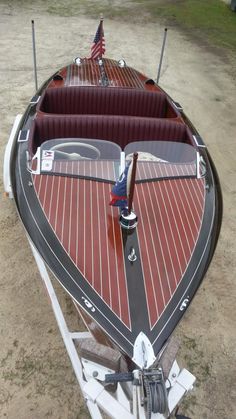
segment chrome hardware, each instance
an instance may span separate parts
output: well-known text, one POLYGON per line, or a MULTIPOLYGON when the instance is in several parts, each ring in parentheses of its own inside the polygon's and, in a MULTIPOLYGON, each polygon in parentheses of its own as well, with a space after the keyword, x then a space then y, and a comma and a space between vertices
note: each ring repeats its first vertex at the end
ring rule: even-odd
POLYGON ((20 130, 18 137, 18 142, 24 142, 28 141, 29 135, 29 130, 27 130, 23 129, 25 130, 20 130))
POLYGON ((31 162, 32 164, 30 157, 28 150, 27 152, 26 150, 26 162, 27 170, 31 173, 32 173, 31 166, 31 162))
POLYGON ((122 67, 126 67, 126 63, 125 60, 121 59, 118 61, 118 63, 119 67, 124 68, 122 67))
POLYGON ((205 177, 206 175, 206 163, 203 157, 203 155, 202 157, 198 151, 197 153, 197 178, 200 179, 205 177))
POLYGON ((37 149, 37 151, 33 157, 31 161, 31 159, 28 151, 26 151, 26 160, 27 170, 32 174, 40 174, 41 157, 40 159, 41 150, 39 146, 37 149), (32 163, 36 158, 37 166, 35 170, 32 169, 32 163))
POLYGON ((135 262, 137 259, 136 252, 135 254, 135 250, 132 246, 130 249, 130 254, 128 256, 128 260, 131 262, 135 262))
POLYGON ((183 111, 183 108, 178 102, 172 101, 173 104, 176 109, 181 112, 183 111))
POLYGON ((32 105, 37 104, 41 96, 40 95, 36 95, 32 97, 30 101, 31 106, 32 105))
POLYGON ((206 148, 206 146, 203 141, 203 139, 199 136, 201 135, 193 135, 193 137, 194 141, 197 146, 198 147, 202 148, 206 148))
POLYGON ((129 229, 127 230, 133 229, 137 226, 138 220, 138 219, 134 211, 128 212, 128 208, 123 208, 121 211, 121 215, 119 221, 122 228, 129 229))
POLYGON ((200 158, 200 163, 202 172, 201 177, 205 177, 206 175, 206 163, 202 155, 200 158))
POLYGON ((79 57, 77 57, 74 59, 74 63, 78 65, 81 65, 82 63, 82 59, 79 57))

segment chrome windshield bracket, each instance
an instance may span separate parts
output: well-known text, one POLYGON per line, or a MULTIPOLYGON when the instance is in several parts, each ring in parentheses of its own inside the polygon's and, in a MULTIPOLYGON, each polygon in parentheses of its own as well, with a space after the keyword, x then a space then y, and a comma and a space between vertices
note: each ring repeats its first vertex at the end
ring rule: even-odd
POLYGON ((202 157, 198 151, 197 153, 197 178, 200 179, 205 177, 206 175, 206 164, 204 159, 203 156, 202 157))
POLYGON ((27 169, 30 173, 35 174, 40 174, 41 160, 41 151, 40 147, 38 147, 36 152, 32 159, 30 159, 29 153, 30 152, 26 151, 27 169), (32 165, 34 160, 38 160, 36 162, 36 169, 32 169, 32 165))

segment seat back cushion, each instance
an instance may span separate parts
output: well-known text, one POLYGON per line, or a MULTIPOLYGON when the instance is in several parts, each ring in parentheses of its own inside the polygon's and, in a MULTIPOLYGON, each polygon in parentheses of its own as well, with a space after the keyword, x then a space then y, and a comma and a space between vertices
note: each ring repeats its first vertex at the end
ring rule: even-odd
POLYGON ((130 141, 154 140, 167 141, 178 141, 191 144, 191 139, 188 131, 185 125, 172 120, 148 118, 99 115, 81 115, 77 116, 46 116, 36 119, 30 133, 30 149, 34 154, 38 146, 46 140, 58 138, 82 138, 101 139, 116 142, 123 150, 130 141))
POLYGON ((86 86, 80 87, 76 86, 72 87, 50 88, 45 91, 40 100, 37 109, 38 111, 51 114, 86 114, 125 115, 164 118, 167 117, 178 117, 177 112, 164 93, 160 92, 149 92, 144 90, 132 89, 124 89, 97 87, 86 86))

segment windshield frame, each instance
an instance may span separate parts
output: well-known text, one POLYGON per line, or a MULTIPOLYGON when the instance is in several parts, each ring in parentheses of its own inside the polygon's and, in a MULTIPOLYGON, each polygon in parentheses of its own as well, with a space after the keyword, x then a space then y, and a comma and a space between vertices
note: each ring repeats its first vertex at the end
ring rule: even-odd
POLYGON ((131 159, 132 157, 131 149, 138 151, 139 156, 137 163, 137 168, 136 183, 148 182, 152 182, 160 180, 184 178, 199 178, 200 169, 199 171, 200 162, 198 150, 191 144, 169 141, 133 141, 126 146, 123 152, 117 143, 104 140, 76 138, 58 138, 45 141, 38 149, 33 159, 39 159, 39 169, 37 173, 62 176, 69 176, 84 179, 89 179, 111 183, 115 183, 122 172, 122 167, 126 166, 129 160, 125 152, 129 152, 131 159), (76 153, 72 152, 73 159, 59 158, 55 158, 56 152, 52 149, 59 144, 65 144, 73 149, 73 142, 97 147, 101 146, 104 154, 104 149, 106 157, 110 153, 106 151, 112 148, 117 159, 111 158, 88 159, 85 155, 77 159, 76 153), (150 150, 154 151, 156 146, 160 153, 158 156, 151 154, 151 160, 143 158, 143 154, 150 154, 150 150), (60 162, 60 168, 53 168, 56 162, 60 162), (174 161, 165 160, 168 158, 168 151, 172 160, 178 160, 174 161), (70 162, 77 162, 78 170, 74 170, 75 163, 70 162), (185 156, 183 161, 179 161, 181 156, 185 156), (144 149, 149 151, 144 153, 144 149), (72 169, 68 168, 71 164, 72 169), (106 172, 104 175, 104 166, 106 172))

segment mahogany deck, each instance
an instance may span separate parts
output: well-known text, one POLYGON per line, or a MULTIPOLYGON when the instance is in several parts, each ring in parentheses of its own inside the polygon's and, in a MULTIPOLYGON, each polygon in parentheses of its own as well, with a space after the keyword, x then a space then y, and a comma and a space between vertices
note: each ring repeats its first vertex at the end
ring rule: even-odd
POLYGON ((53 162, 52 171, 54 173, 58 173, 72 175, 87 177, 104 179, 112 181, 116 181, 115 163, 118 167, 119 162, 111 161, 90 161, 89 163, 84 161, 72 161, 58 160, 53 162))
POLYGON ((126 326, 130 327, 128 296, 127 293, 126 276, 124 268, 122 236, 120 228, 116 219, 118 215, 118 209, 109 206, 111 184, 97 183, 93 181, 44 175, 34 177, 34 182, 38 197, 47 218, 55 233, 72 260, 86 279, 101 297, 111 308, 126 326))
POLYGON ((205 196, 204 182, 196 179, 173 179, 162 181, 136 185, 134 203, 134 209, 139 217, 139 225, 137 229, 147 302, 151 329, 155 325, 177 288, 185 272, 190 260, 198 238, 203 216, 205 196))
MULTIPOLYGON (((68 68, 65 80, 65 86, 79 86, 92 85, 97 86, 101 85, 101 75, 98 63, 96 61, 84 58, 82 65, 71 64, 68 68)), ((109 86, 114 87, 127 87, 144 89, 145 87, 139 76, 139 73, 135 71, 129 67, 124 67, 122 68, 117 65, 116 61, 109 59, 103 60, 104 68, 107 77, 109 81, 109 86)))
MULTIPOLYGON (((93 288, 124 324, 130 329, 131 323, 129 301, 132 297, 128 292, 121 227, 118 222, 119 210, 109 206, 111 183, 97 182, 92 180, 73 178, 68 176, 36 175, 34 179, 34 185, 39 201, 46 216, 58 239, 61 243, 73 262, 93 288)), ((205 204, 205 180, 189 179, 174 179, 155 182, 138 183, 135 188, 134 207, 139 219, 137 231, 143 278, 149 315, 150 328, 153 328, 176 290, 188 266, 198 238, 202 222, 205 204)), ((166 168, 162 165, 163 176, 167 175, 166 168)))

